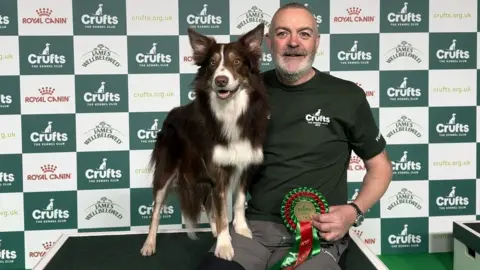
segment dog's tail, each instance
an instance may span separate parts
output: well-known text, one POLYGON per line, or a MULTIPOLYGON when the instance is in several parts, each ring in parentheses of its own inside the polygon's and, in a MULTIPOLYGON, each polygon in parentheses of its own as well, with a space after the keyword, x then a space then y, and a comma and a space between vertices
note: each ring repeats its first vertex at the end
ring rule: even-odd
POLYGON ((181 145, 174 133, 174 130, 170 128, 165 124, 160 132, 158 132, 155 144, 150 157, 149 166, 153 171, 153 178, 152 182, 153 188, 153 195, 155 199, 157 191, 165 188, 176 175, 180 157, 181 145))

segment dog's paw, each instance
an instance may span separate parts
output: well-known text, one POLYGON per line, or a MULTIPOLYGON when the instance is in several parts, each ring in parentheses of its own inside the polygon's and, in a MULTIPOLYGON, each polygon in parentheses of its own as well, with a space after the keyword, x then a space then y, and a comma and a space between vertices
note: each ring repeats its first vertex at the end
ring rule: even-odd
POLYGON ((253 238, 251 230, 246 226, 235 226, 234 228, 236 233, 244 236, 251 239, 253 238))
POLYGON ((217 244, 215 251, 215 256, 222 259, 230 261, 233 259, 234 254, 234 250, 232 245, 230 241, 224 241, 220 242, 220 240, 217 244))
POLYGON ((154 244, 151 242, 146 242, 143 246, 141 250, 142 257, 143 256, 150 256, 154 255, 156 251, 155 248, 155 244, 154 244))

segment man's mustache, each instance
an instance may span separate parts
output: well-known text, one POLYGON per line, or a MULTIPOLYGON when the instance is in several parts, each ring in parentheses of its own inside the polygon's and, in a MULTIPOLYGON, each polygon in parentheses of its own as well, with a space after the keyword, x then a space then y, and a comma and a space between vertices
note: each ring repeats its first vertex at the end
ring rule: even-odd
POLYGON ((308 54, 309 53, 303 50, 293 49, 288 49, 283 52, 284 57, 285 56, 307 56, 308 54))

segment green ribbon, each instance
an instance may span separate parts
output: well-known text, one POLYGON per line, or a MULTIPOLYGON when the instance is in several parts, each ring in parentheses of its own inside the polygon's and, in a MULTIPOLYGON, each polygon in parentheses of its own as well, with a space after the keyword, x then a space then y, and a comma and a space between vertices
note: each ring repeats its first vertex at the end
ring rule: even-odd
POLYGON ((327 213, 329 210, 328 204, 322 194, 312 188, 300 187, 289 192, 285 197, 281 207, 282 217, 287 228, 294 233, 295 239, 293 246, 283 258, 268 269, 270 270, 293 269, 299 258, 303 262, 318 254, 321 250, 321 240, 317 229, 308 221, 299 221, 295 215, 294 211, 296 204, 300 201, 307 201, 313 204, 316 213, 327 213), (312 241, 308 255, 305 247, 301 248, 302 241, 312 241), (296 225, 293 229, 292 223, 296 225), (305 193, 300 196, 297 196, 301 193, 305 193), (319 205, 323 203, 323 207, 319 205))
MULTIPOLYGON (((298 255, 301 241, 301 236, 300 223, 297 223, 295 234, 295 240, 294 244, 288 253, 284 256, 283 260, 279 260, 276 264, 269 268, 269 270, 279 270, 284 269, 290 266, 294 265, 297 260, 298 255)), ((318 254, 321 250, 320 241, 321 241, 317 230, 312 224, 311 228, 312 228, 311 232, 313 237, 312 249, 307 259, 307 260, 312 257, 318 254)))

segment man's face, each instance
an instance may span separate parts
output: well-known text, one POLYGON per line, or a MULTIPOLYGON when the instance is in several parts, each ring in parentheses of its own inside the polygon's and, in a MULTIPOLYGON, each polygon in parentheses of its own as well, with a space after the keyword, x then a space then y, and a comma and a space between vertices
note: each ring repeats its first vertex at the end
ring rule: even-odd
POLYGON ((291 8, 280 11, 276 16, 275 21, 271 23, 273 28, 267 40, 267 43, 273 55, 276 66, 282 73, 292 75, 299 74, 303 74, 309 71, 312 66, 315 57, 319 42, 319 37, 315 31, 317 27, 316 22, 312 16, 306 10, 291 8))

